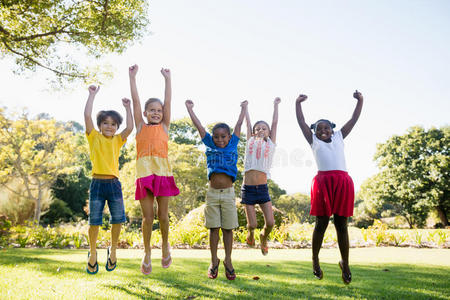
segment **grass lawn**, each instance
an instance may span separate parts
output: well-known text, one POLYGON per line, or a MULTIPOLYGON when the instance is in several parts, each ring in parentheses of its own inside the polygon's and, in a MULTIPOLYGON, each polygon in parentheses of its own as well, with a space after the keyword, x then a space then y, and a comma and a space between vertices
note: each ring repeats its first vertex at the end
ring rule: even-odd
MULTIPOLYGON (((214 280, 208 279, 206 274, 209 263, 209 250, 173 250, 173 265, 168 269, 163 269, 160 264, 161 252, 155 248, 153 252, 153 273, 147 277, 139 272, 142 250, 118 250, 118 268, 112 272, 106 272, 104 265, 106 261, 106 249, 99 250, 99 274, 89 276, 85 271, 87 250, 9 249, 0 250, 0 299, 159 299, 163 298, 190 299, 297 299, 301 298, 314 299, 450 299, 450 249, 422 249, 386 247, 384 248, 356 248, 350 250, 351 267, 354 281, 348 286, 343 284, 338 263, 340 257, 338 249, 322 249, 320 257, 325 279, 319 281, 313 277, 310 258, 311 249, 270 250, 269 255, 264 258, 258 249, 242 249, 233 251, 234 266, 238 276, 235 281, 229 281, 225 278, 223 264, 220 265, 218 278, 214 280), (260 280, 253 280, 256 275, 260 280)), ((223 250, 219 250, 219 257, 223 257, 223 250)))

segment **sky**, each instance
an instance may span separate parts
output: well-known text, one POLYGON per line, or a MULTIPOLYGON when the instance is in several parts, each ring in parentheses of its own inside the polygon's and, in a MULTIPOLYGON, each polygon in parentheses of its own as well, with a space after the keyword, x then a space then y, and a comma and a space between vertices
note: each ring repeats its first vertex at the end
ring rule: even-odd
MULTIPOLYGON (((94 103, 94 112, 103 109, 115 109, 126 115, 120 99, 129 96, 128 66, 138 64, 140 69, 137 78, 138 88, 141 99, 164 96, 164 80, 159 71, 162 67, 170 68, 172 73, 172 120, 188 116, 184 103, 187 98, 194 101, 194 111, 204 125, 221 121, 234 126, 239 114, 241 101, 248 100, 251 121, 264 120, 271 123, 274 97, 280 97, 276 155, 271 178, 289 193, 309 192, 311 181, 317 170, 312 153, 297 124, 295 114, 295 99, 301 93, 309 96, 303 107, 307 123, 312 123, 321 118, 331 119, 340 129, 351 116, 357 101, 351 97, 356 88, 364 95, 364 105, 360 119, 345 141, 347 167, 357 190, 365 180, 379 171, 373 159, 377 144, 385 142, 391 135, 403 135, 409 127, 418 125, 426 128, 448 126, 450 107, 450 2, 445 0, 349 1, 267 1, 156 0, 150 2, 149 13, 150 25, 148 34, 120 55, 105 55, 102 61, 111 65, 114 75, 112 80, 102 85, 94 103)), ((40 70, 32 75, 22 76, 13 73, 14 61, 8 58, 0 60, 0 78, 2 87, 0 105, 14 112, 26 107, 32 116, 44 112, 61 121, 75 120, 83 125, 83 110, 88 95, 87 86, 77 85, 62 91, 53 90, 46 80, 46 73, 40 70)))

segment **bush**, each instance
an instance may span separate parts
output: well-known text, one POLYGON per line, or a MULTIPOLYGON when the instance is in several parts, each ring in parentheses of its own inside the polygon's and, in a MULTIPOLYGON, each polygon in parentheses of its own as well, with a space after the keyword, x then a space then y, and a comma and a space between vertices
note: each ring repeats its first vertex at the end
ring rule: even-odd
POLYGON ((50 205, 49 210, 42 215, 41 219, 41 223, 44 225, 59 223, 64 222, 73 221, 73 214, 72 210, 68 207, 67 203, 59 199, 55 199, 50 205))
MULTIPOLYGON (((245 205, 241 204, 240 202, 236 202, 236 204, 238 215, 238 219, 239 227, 242 227, 247 228, 247 222, 245 210, 245 205)), ((274 226, 277 227, 279 226, 285 221, 286 217, 284 213, 280 210, 275 207, 273 207, 274 221, 274 226)), ((257 222, 257 228, 262 229, 264 226, 264 215, 262 211, 259 206, 260 205, 255 205, 256 216, 257 222)))
POLYGON ((303 223, 307 222, 308 223, 312 223, 315 221, 315 217, 309 215, 310 207, 310 196, 300 193, 296 193, 291 195, 281 195, 278 200, 274 201, 274 206, 280 210, 285 213, 290 222, 303 223))

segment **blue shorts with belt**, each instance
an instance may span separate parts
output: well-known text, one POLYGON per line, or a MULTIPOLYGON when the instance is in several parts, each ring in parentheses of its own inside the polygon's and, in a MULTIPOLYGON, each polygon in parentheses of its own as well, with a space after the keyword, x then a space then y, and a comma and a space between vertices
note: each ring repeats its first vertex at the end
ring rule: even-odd
POLYGON ((117 178, 109 179, 101 179, 93 178, 90 186, 89 203, 89 225, 102 225, 103 215, 103 211, 106 201, 108 202, 108 206, 110 213, 110 223, 113 224, 124 223, 126 219, 123 200, 121 183, 117 178))
POLYGON ((251 205, 260 204, 262 204, 271 201, 270 194, 269 196, 268 188, 267 184, 264 184, 260 185, 243 185, 241 191, 241 197, 242 199, 241 204, 251 205))

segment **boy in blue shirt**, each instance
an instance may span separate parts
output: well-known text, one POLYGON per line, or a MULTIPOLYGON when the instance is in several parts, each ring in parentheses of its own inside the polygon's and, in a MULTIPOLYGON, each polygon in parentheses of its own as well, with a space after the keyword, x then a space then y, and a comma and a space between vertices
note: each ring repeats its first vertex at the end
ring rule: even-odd
POLYGON ((225 274, 228 280, 234 280, 236 277, 235 271, 232 265, 231 256, 233 240, 233 229, 239 227, 238 223, 237 212, 235 202, 235 194, 233 184, 236 179, 237 171, 237 161, 238 157, 237 146, 239 142, 241 126, 246 113, 247 105, 247 101, 241 102, 241 111, 232 135, 229 126, 223 122, 215 125, 212 131, 212 136, 206 132, 193 111, 194 104, 190 99, 185 102, 189 114, 194 125, 198 130, 203 142, 206 146, 207 165, 208 169, 209 188, 206 196, 205 219, 205 226, 210 229, 211 264, 208 270, 208 277, 212 279, 216 278, 218 274, 218 269, 220 261, 217 256, 217 251, 219 239, 219 229, 222 229, 225 252, 225 258, 223 263, 225 268, 225 274))

